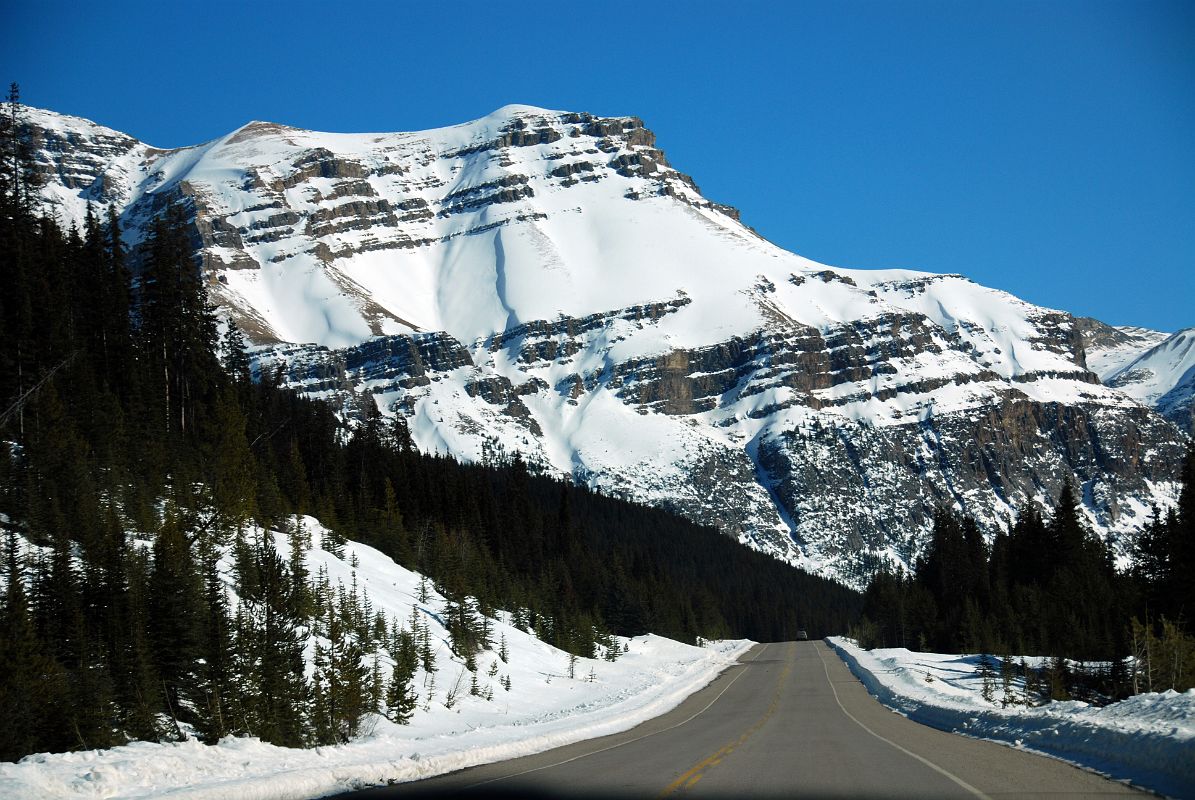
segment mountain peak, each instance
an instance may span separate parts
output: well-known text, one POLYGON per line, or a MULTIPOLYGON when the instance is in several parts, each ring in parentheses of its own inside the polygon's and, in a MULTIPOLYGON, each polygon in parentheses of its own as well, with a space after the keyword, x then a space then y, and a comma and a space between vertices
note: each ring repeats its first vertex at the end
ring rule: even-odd
MULTIPOLYGON (((912 564, 935 505, 958 506, 994 533, 1023 509, 1056 493, 1064 476, 1083 487, 1092 526, 1123 545, 1172 486, 1181 451, 1176 427, 1125 393, 1101 384, 1084 359, 1084 347, 1106 341, 1128 354, 1127 335, 953 276, 898 270, 846 270, 815 264, 756 236, 669 163, 640 119, 509 105, 470 123, 411 133, 319 133, 256 120, 205 146, 153 152, 129 137, 34 133, 51 196, 68 217, 98 200, 117 206, 134 256, 154 217, 171 204, 184 207, 213 302, 256 344, 263 369, 294 388, 359 409, 367 403, 406 417, 418 446, 472 461, 501 450, 584 483, 678 510, 787 560, 849 578, 883 563, 912 564)), ((1184 364, 1168 349, 1154 374, 1177 375, 1184 364)))
POLYGON ((499 117, 504 118, 520 116, 557 116, 567 112, 548 109, 532 105, 512 103, 503 106, 490 113, 486 118, 499 117))

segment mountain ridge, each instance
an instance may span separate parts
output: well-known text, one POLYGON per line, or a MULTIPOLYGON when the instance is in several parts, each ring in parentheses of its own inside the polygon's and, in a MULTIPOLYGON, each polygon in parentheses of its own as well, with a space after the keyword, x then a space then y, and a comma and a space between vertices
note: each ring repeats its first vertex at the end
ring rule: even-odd
POLYGON ((910 564, 938 502, 977 514, 988 533, 1004 528, 1025 504, 1047 502, 1067 477, 1083 488, 1090 523, 1125 553, 1153 502, 1170 503, 1183 434, 1137 399, 1103 385, 1087 363, 1091 331, 1066 312, 1042 308, 956 275, 827 267, 776 247, 742 224, 737 211, 704 198, 691 178, 672 167, 641 120, 509 106, 470 123, 411 134, 321 134, 257 121, 197 147, 157 151, 109 129, 83 130, 37 111, 29 115, 50 182, 45 195, 74 219, 90 201, 115 203, 131 242, 142 239, 147 222, 171 204, 184 207, 213 300, 258 344, 259 368, 310 394, 335 400, 351 413, 371 399, 382 411, 405 414, 419 446, 472 460, 516 451, 541 468, 699 518, 785 560, 850 579, 882 564, 910 564))

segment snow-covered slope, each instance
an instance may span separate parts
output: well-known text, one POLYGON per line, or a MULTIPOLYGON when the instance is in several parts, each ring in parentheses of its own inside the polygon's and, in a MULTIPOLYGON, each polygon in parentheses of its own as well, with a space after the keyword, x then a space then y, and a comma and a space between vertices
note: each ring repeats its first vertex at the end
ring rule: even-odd
MULTIPOLYGON (((427 628, 433 644, 435 673, 418 668, 413 686, 419 702, 408 725, 398 725, 377 714, 366 719, 360 737, 344 745, 306 749, 281 748, 253 738, 227 738, 210 747, 194 739, 176 743, 136 742, 111 749, 27 756, 18 763, 0 763, 0 796, 28 800, 75 798, 265 798, 287 800, 327 795, 371 785, 416 780, 479 764, 516 757, 624 730, 667 711, 713 679, 752 644, 744 640, 712 642, 700 648, 652 635, 615 640, 626 651, 614 661, 581 658, 570 670, 570 655, 513 626, 511 615, 500 611, 491 624, 494 647, 476 655, 477 673, 468 672, 462 659, 451 654, 441 615, 446 601, 432 588, 421 601, 421 578, 370 547, 349 541, 339 558, 319 548, 327 531, 312 517, 297 520, 311 536, 314 548, 306 552, 305 563, 310 575, 324 576, 337 594, 351 593, 395 625, 412 630, 412 621, 427 628), (479 693, 469 692, 475 678, 479 693)), ((290 557, 288 536, 271 532, 281 558, 290 557)), ((390 676, 393 661, 383 647, 378 653, 383 676, 390 676)), ((228 555, 221 566, 231 592, 232 557, 228 555)), ((314 670, 312 637, 307 654, 309 676, 314 670)))
POLYGON ((33 110, 52 199, 70 217, 91 197, 117 205, 131 242, 166 205, 184 204, 214 299, 260 346, 260 365, 303 391, 357 407, 366 401, 409 417, 418 445, 472 459, 516 450, 546 470, 683 512, 792 562, 849 578, 881 563, 908 562, 916 553, 936 502, 976 513, 989 531, 1006 525, 1019 507, 1055 496, 1065 475, 1082 485, 1092 524, 1125 545, 1154 501, 1169 502, 1182 442, 1175 427, 1124 393, 1102 385, 1085 363, 1082 330, 1068 313, 1034 306, 956 275, 829 268, 775 247, 739 222, 737 211, 704 199, 691 179, 672 168, 641 121, 510 105, 472 123, 412 134, 324 134, 257 121, 201 146, 161 152, 81 120, 33 110))
POLYGON ((1105 382, 1140 400, 1144 404, 1152 406, 1190 431, 1195 432, 1195 341, 1195 328, 1187 328, 1174 333, 1110 374, 1105 382))
POLYGON ((1087 366, 1098 375, 1103 383, 1116 388, 1148 406, 1154 408, 1190 434, 1195 434, 1195 329, 1187 328, 1171 334, 1134 327, 1113 327, 1089 318, 1076 319, 1085 349, 1087 366))
POLYGON ((1092 318, 1080 317, 1074 320, 1085 351, 1087 368, 1097 374, 1102 382, 1150 348, 1166 339, 1166 333, 1136 326, 1112 326, 1092 318))

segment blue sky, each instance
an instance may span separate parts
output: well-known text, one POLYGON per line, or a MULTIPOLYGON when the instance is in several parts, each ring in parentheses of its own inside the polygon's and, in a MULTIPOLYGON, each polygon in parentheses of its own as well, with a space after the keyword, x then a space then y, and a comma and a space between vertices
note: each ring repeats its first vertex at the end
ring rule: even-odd
POLYGON ((644 118, 674 165, 692 174, 708 198, 741 208, 745 222, 785 248, 832 265, 954 271, 1038 303, 1121 324, 1139 324, 1166 330, 1195 325, 1195 4, 1187 0, 942 2, 539 3, 535 2, 348 3, 250 2, 156 3, 5 0, 0 29, 0 79, 20 81, 26 102, 93 119, 161 147, 197 143, 223 134, 254 118, 333 131, 413 130, 462 122, 511 102, 644 118))

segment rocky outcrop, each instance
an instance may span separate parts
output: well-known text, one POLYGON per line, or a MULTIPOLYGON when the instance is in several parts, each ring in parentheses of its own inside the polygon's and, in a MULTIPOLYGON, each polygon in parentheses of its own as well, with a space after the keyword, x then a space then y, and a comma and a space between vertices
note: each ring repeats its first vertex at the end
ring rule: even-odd
MULTIPOLYGON (((1098 408, 1042 404, 1012 395, 980 412, 935 416, 917 424, 877 428, 865 425, 812 425, 789 431, 761 443, 760 460, 772 481, 775 495, 801 534, 805 546, 819 550, 845 574, 859 578, 895 557, 908 564, 920 549, 934 506, 962 507, 982 521, 989 531, 998 530, 1014 511, 1059 495, 1064 479, 1071 478, 1081 487, 1094 523, 1104 530, 1117 530, 1123 514, 1134 516, 1138 525, 1144 521, 1141 508, 1125 500, 1149 496, 1148 482, 1175 478, 1167 460, 1181 458, 1183 448, 1169 427, 1143 408, 1128 413, 1131 432, 1125 430, 1123 417, 1110 415, 1098 408)), ((1133 538, 1128 534, 1113 536, 1113 545, 1123 554, 1133 538)))
MULTIPOLYGON (((649 359, 610 360, 609 332, 629 324, 649 331, 691 302, 684 298, 584 317, 526 323, 471 346, 477 363, 467 359, 468 347, 439 335, 422 338, 423 352, 434 345, 438 357, 412 358, 415 342, 402 337, 315 358, 272 351, 265 358, 310 365, 286 370, 286 383, 317 395, 353 386, 370 393, 380 404, 419 419, 418 409, 437 408, 441 423, 501 440, 503 429, 541 437, 552 421, 541 416, 545 403, 577 408, 606 393, 644 417, 671 420, 669 434, 684 445, 658 463, 600 465, 586 458, 572 464, 572 477, 630 497, 645 498, 691 518, 713 523, 745 542, 858 583, 878 567, 912 563, 922 547, 934 508, 942 504, 974 514, 989 534, 1007 527, 1021 508, 1053 501, 1068 478, 1080 486, 1092 525, 1108 535, 1118 553, 1125 554, 1147 516, 1153 486, 1172 484, 1185 447, 1174 427, 1149 409, 1131 404, 1112 409, 1098 402, 1041 402, 989 369, 949 378, 912 378, 891 365, 950 350, 970 354, 974 346, 917 315, 893 313, 824 333, 808 327, 738 337, 707 347, 673 350, 649 359), (919 418, 885 424, 843 416, 843 407, 890 402, 966 387, 988 395, 983 404, 937 413, 931 404, 919 418), (525 383, 494 371, 497 364, 518 365, 525 383), (784 403, 755 401, 780 388, 788 392, 784 403), (606 353, 597 368, 572 372, 596 353, 606 353), (564 368, 567 374, 551 384, 539 377, 564 368), (876 376, 890 377, 893 385, 876 389, 876 376), (801 415, 781 425, 775 420, 795 410, 801 415), (735 435, 746 428, 758 431, 751 437, 735 435)), ((1054 346, 1069 359, 1071 335, 1060 332, 1035 338, 1040 347, 1054 346)), ((546 466, 545 442, 528 441, 529 461, 546 466)), ((1088 372, 1076 381, 1097 387, 1088 372)))

